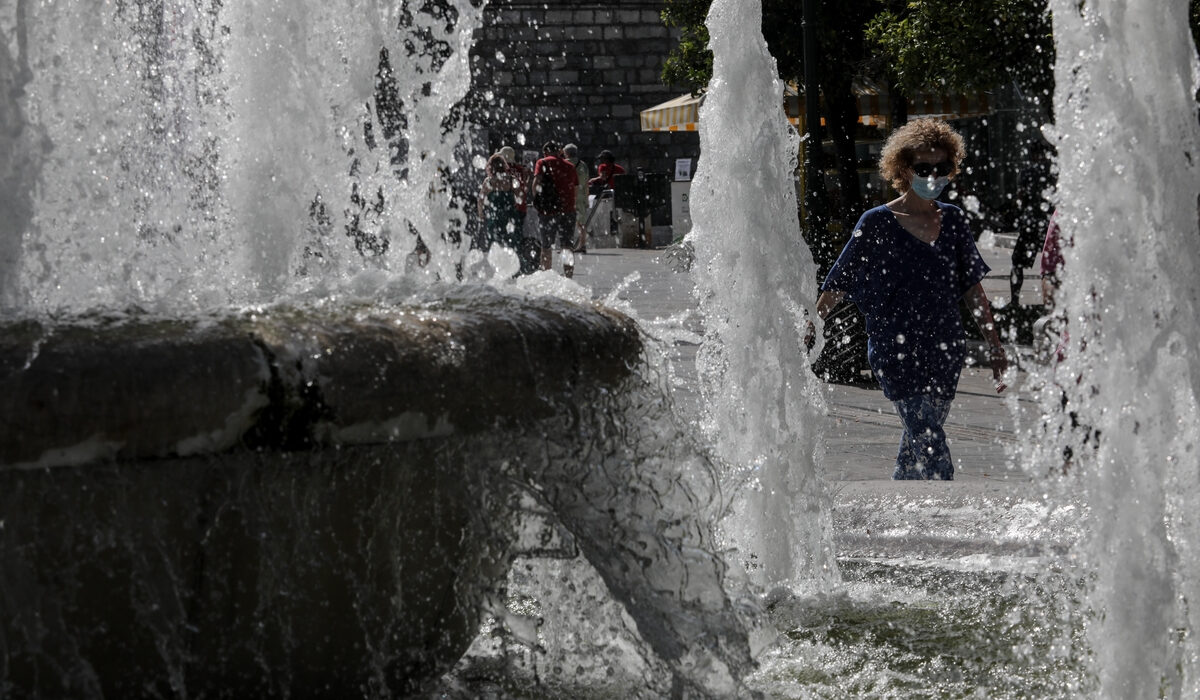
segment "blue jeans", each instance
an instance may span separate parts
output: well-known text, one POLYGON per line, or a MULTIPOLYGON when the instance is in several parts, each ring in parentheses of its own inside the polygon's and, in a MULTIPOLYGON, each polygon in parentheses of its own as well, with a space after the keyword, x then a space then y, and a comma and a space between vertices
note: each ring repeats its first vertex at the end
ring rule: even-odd
POLYGON ((944 432, 942 427, 949 413, 952 400, 926 395, 918 395, 893 402, 905 428, 900 444, 893 476, 894 480, 935 479, 952 480, 955 472, 944 432))

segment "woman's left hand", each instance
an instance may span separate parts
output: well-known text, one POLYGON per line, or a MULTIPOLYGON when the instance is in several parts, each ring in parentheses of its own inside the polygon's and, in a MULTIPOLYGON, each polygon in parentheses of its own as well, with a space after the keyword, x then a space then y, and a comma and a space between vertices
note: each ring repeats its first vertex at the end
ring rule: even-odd
POLYGON ((1008 359, 1005 351, 1002 345, 996 344, 990 346, 990 365, 992 369, 997 394, 1003 392, 1007 387, 1003 380, 1003 376, 1008 368, 1008 359))

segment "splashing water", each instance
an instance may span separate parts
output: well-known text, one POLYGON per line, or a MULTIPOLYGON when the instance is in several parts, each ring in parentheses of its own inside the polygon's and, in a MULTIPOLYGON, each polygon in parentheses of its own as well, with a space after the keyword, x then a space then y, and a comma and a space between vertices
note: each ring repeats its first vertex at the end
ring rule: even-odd
POLYGON ((1055 106, 1060 173, 1060 218, 1064 239, 1075 242, 1065 253, 1062 321, 1070 338, 1065 360, 1047 376, 1041 403, 1052 437, 1029 446, 1029 460, 1045 471, 1062 471, 1064 445, 1074 453, 1061 491, 1076 493, 1090 508, 1087 565, 1095 574, 1090 603, 1096 615, 1089 632, 1101 694, 1105 697, 1195 697, 1200 694, 1200 652, 1195 633, 1200 627, 1200 527, 1195 506, 1200 496, 1200 404, 1198 316, 1197 185, 1200 180, 1200 130, 1195 97, 1200 78, 1194 46, 1187 31, 1187 4, 1115 0, 1051 1, 1057 47, 1055 106))
POLYGON ((467 253, 445 229, 454 208, 446 181, 458 168, 453 148, 464 138, 456 106, 471 84, 466 50, 483 11, 466 0, 451 0, 432 10, 383 0, 316 2, 130 2, 15 3, 3 19, 7 41, 0 48, 0 84, 6 85, 0 157, 5 163, 0 268, 0 308, 47 310, 135 306, 173 310, 265 301, 314 284, 330 285, 365 268, 402 271, 418 235, 433 252, 428 272, 447 280, 467 253), (391 111, 370 110, 380 81, 388 84, 391 111), (394 59, 390 76, 379 71, 381 51, 394 59), (297 275, 321 269, 321 277, 297 275))
POLYGON ((794 178, 798 140, 782 112, 783 87, 761 33, 761 2, 718 0, 711 5, 708 21, 715 69, 701 113, 701 148, 704 154, 692 188, 696 293, 706 322, 706 335, 697 362, 718 454, 732 466, 724 484, 735 497, 726 531, 758 586, 796 585, 808 579, 828 584, 836 579, 828 500, 815 468, 819 461, 824 404, 809 367, 803 340, 807 315, 816 299, 816 267, 800 235, 794 178))
MULTIPOLYGON (((137 0, 121 3, 81 1, 15 4, 0 21, 6 41, 0 44, 0 119, 0 177, 6 187, 0 219, 0 312, 16 315, 86 317, 97 310, 176 318, 250 304, 270 315, 278 304, 294 303, 335 310, 359 304, 425 304, 458 277, 487 277, 455 231, 459 210, 451 187, 465 135, 457 104, 469 88, 468 47, 483 10, 467 0, 414 4, 387 0, 311 2, 268 0, 230 4, 215 0, 137 0), (430 250, 422 274, 410 274, 407 257, 419 240, 430 250)), ((603 632, 623 622, 637 631, 633 645, 658 678, 649 685, 694 695, 734 695, 753 665, 742 618, 755 614, 756 601, 728 596, 723 584, 726 570, 710 526, 715 492, 711 461, 674 421, 658 361, 648 357, 626 386, 564 410, 570 426, 535 421, 486 449, 465 448, 476 461, 505 465, 497 478, 515 480, 575 537, 581 578, 562 586, 553 571, 537 581, 546 609, 574 602, 562 588, 604 589, 608 607, 591 617, 603 632)), ((578 295, 556 276, 540 276, 496 304, 518 306, 537 294, 578 295)), ((596 645, 585 639, 570 662, 602 674, 605 667, 586 656, 596 645)), ((468 295, 492 292, 467 285, 455 291, 468 295)), ((499 280, 515 270, 498 260, 499 280)))
MULTIPOLYGON (((388 0, 224 3, 214 0, 31 3, 21 0, 0 9, 0 311, 37 313, 137 306, 169 314, 311 293, 330 300, 354 277, 366 291, 403 275, 417 236, 432 250, 425 276, 450 281, 469 256, 453 233, 456 205, 449 189, 464 138, 456 105, 469 87, 467 45, 483 11, 466 0, 448 0, 433 14, 388 0), (375 104, 379 80, 395 86, 390 108, 375 104), (390 59, 388 75, 378 75, 382 49, 390 59)), ((1076 245, 1068 251, 1064 301, 1072 345, 1040 398, 1049 438, 1032 442, 1023 458, 1042 472, 1061 468, 1064 440, 1075 449, 1070 476, 1058 485, 1060 502, 1088 514, 1092 669, 1107 697, 1200 695, 1200 649, 1195 640, 1200 592, 1197 449, 1200 422, 1195 365, 1197 183, 1196 56, 1185 32, 1159 29, 1187 26, 1184 3, 1052 0, 1058 51, 1057 131, 1062 223, 1076 245), (1064 391, 1082 430, 1060 408, 1064 391)), ((816 297, 815 268, 798 232, 793 176, 797 143, 779 110, 782 88, 760 33, 760 1, 714 0, 709 20, 716 71, 702 111, 703 162, 693 184, 697 291, 708 329, 699 362, 727 503, 726 535, 759 587, 836 582, 828 499, 818 477, 823 405, 804 357, 804 317, 816 297)), ((642 376, 584 420, 589 448, 612 450, 611 441, 632 438, 606 468, 635 471, 639 484, 618 494, 629 516, 619 529, 603 530, 610 483, 584 473, 589 491, 544 493, 543 503, 576 519, 586 557, 534 577, 543 611, 577 605, 586 621, 547 626, 551 661, 602 678, 631 655, 610 650, 591 660, 588 635, 637 626, 635 693, 679 690, 657 674, 696 674, 689 691, 734 694, 751 663, 739 618, 756 604, 722 592, 723 569, 705 519, 715 496, 705 452, 673 431, 662 377, 642 376), (625 541, 656 551, 661 569, 633 550, 613 557, 625 541), (565 578, 582 592, 575 597, 546 583, 565 578), (670 593, 640 604, 641 585, 670 593)), ((838 598, 792 601, 812 622, 791 631, 801 648, 819 633, 847 634, 829 619, 867 615, 855 644, 909 627, 942 633, 937 601, 900 592, 902 607, 838 598)), ((1032 640, 1056 614, 1069 619, 1070 584, 1040 594, 1031 586, 987 583, 946 614, 981 615, 1000 637, 1045 594, 1047 618, 1021 622, 1015 633, 1032 640), (983 611, 977 604, 998 586, 1008 597, 983 611)), ((530 427, 525 478, 534 483, 572 464, 574 443, 557 444, 530 427)), ((854 682, 868 696, 892 673, 876 644, 854 682)), ((960 625, 949 630, 950 645, 975 665, 976 631, 960 625)), ((844 572, 851 584, 887 576, 858 561, 844 572)), ((991 658, 1019 671, 1025 653, 1013 645, 991 658)), ((920 570, 912 576, 922 589, 956 577, 920 570)), ((810 651, 785 644, 771 652, 791 663, 810 651)), ((563 294, 556 279, 530 291, 563 294)), ((797 679, 778 694, 809 686, 797 679)))

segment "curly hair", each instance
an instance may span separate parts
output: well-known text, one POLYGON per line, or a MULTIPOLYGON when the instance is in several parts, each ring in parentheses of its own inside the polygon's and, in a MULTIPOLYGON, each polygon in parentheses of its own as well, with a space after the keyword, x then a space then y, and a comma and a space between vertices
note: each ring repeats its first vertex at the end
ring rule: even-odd
POLYGON ((960 134, 944 121, 933 118, 919 118, 908 122, 893 132, 887 139, 882 150, 879 163, 879 172, 883 179, 891 184, 893 188, 902 193, 908 190, 908 184, 903 175, 903 171, 913 166, 915 154, 919 151, 940 148, 948 154, 953 168, 951 176, 956 175, 965 157, 965 148, 964 141, 960 134))

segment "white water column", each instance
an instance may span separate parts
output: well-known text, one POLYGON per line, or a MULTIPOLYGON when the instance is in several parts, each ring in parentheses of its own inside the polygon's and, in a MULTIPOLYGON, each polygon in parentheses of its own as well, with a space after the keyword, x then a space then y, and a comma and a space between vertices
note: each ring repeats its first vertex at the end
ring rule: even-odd
POLYGON ((21 2, 0 4, 0 310, 59 312, 134 307, 165 312, 267 302, 313 290, 331 296, 355 274, 380 269, 399 277, 419 233, 434 253, 427 276, 452 279, 465 252, 447 232, 456 209, 448 183, 461 163, 454 150, 463 140, 465 117, 454 110, 470 86, 468 50, 482 16, 482 3, 457 0, 434 6, 384 0, 165 0, 21 2), (363 129, 373 121, 380 142, 378 118, 371 113, 381 48, 390 52, 404 123, 405 156, 395 158, 385 143, 368 149, 363 129), (391 256, 360 256, 345 232, 350 216, 367 208, 350 200, 355 185, 369 202, 382 191, 386 210, 367 214, 359 226, 392 243, 391 256), (324 220, 313 211, 318 196, 326 207, 324 220))
POLYGON ((1200 392, 1200 237, 1197 206, 1200 189, 1200 133, 1195 96, 1200 72, 1188 26, 1188 2, 1155 0, 1051 0, 1057 49, 1055 108, 1060 169, 1060 215, 1064 236, 1075 241, 1065 252, 1064 304, 1070 341, 1065 361, 1053 375, 1082 424, 1075 429, 1058 408, 1058 390, 1047 392, 1043 405, 1046 414, 1060 423, 1075 454, 1066 480, 1091 508, 1087 567, 1096 574, 1091 603, 1097 613, 1089 631, 1095 670, 1104 698, 1200 696, 1196 635, 1200 633, 1200 410, 1197 397, 1200 392), (1088 427, 1099 432, 1098 443, 1084 440, 1088 427))
POLYGON ((794 180, 799 138, 790 128, 783 111, 783 87, 761 32, 761 0, 714 0, 707 16, 715 67, 700 114, 701 159, 692 190, 695 288, 705 320, 705 338, 697 360, 708 417, 718 452, 729 468, 724 483, 732 510, 723 527, 755 584, 764 587, 836 580, 827 489, 817 474, 824 404, 804 348, 805 314, 816 306, 816 267, 800 233, 794 180))

